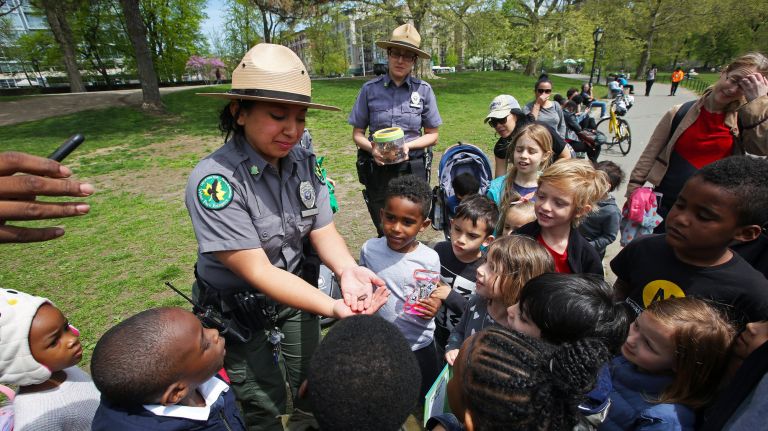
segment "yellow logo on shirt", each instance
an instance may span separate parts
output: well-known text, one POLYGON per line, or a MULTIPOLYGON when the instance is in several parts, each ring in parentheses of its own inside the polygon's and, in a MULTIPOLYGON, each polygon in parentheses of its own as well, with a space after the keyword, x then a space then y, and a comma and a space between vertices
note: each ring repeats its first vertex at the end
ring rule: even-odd
POLYGON ((652 303, 656 301, 669 299, 673 297, 678 298, 682 298, 686 296, 682 289, 676 283, 666 280, 654 280, 645 285, 642 292, 643 306, 647 308, 652 303))

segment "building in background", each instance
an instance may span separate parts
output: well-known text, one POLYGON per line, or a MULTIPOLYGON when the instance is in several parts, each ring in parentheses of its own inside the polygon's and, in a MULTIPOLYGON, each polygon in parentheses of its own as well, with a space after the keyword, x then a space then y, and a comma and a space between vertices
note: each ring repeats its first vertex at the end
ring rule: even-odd
POLYGON ((42 85, 43 78, 35 74, 34 70, 13 59, 9 58, 6 52, 8 46, 13 45, 16 39, 25 34, 40 31, 48 31, 48 26, 44 13, 31 6, 28 0, 6 0, 5 4, 0 7, 0 17, 3 21, 3 33, 0 37, 3 39, 0 44, 0 88, 12 88, 22 86, 42 85))

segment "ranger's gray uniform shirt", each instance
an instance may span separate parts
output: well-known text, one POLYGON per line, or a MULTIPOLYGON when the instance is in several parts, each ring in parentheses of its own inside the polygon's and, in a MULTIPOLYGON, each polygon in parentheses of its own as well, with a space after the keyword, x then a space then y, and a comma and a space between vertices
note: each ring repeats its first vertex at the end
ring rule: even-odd
POLYGON ((316 160, 313 154, 297 144, 279 163, 282 175, 253 149, 242 136, 237 135, 197 165, 190 175, 185 192, 185 201, 199 245, 197 267, 199 277, 220 292, 248 291, 251 287, 217 260, 213 252, 263 248, 272 265, 294 273, 301 261, 302 239, 311 231, 328 225, 332 220, 328 190, 315 173, 316 160), (212 201, 210 192, 212 183, 220 190, 212 201), (310 205, 310 197, 314 197, 314 203, 310 205), (210 206, 222 206, 213 210, 210 206))
MULTIPOLYGON (((421 136, 421 128, 436 128, 442 124, 434 93, 430 85, 426 82, 409 75, 398 88, 387 74, 369 81, 363 85, 348 119, 348 123, 354 127, 369 131, 369 140, 372 139, 372 134, 381 129, 392 127, 399 127, 403 129, 405 142, 409 142, 421 136)), ((409 151, 410 158, 420 157, 424 153, 423 149, 409 151)))

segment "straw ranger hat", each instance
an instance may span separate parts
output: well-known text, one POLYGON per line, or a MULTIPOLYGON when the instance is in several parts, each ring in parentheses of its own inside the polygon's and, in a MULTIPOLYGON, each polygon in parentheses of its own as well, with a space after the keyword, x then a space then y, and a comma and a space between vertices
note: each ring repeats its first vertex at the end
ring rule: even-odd
POLYGON ((197 95, 234 100, 251 100, 298 105, 319 109, 339 111, 340 109, 333 106, 311 103, 311 83, 309 75, 299 57, 290 49, 281 45, 260 43, 249 50, 232 73, 232 81, 231 90, 225 93, 197 93, 197 95))
POLYGON ((396 28, 393 32, 390 41, 377 41, 376 45, 383 49, 392 48, 401 48, 406 49, 415 53, 422 58, 429 59, 431 55, 420 49, 421 37, 415 27, 411 24, 407 23, 396 28))

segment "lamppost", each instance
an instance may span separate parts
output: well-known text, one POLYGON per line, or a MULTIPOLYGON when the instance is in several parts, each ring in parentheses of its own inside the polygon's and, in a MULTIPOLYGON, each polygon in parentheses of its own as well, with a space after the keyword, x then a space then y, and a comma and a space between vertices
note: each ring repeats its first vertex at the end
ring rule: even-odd
POLYGON ((601 27, 597 27, 593 33, 594 48, 593 57, 593 62, 589 82, 590 87, 592 86, 595 67, 596 62, 597 52, 598 45, 604 33, 604 31, 601 27))

